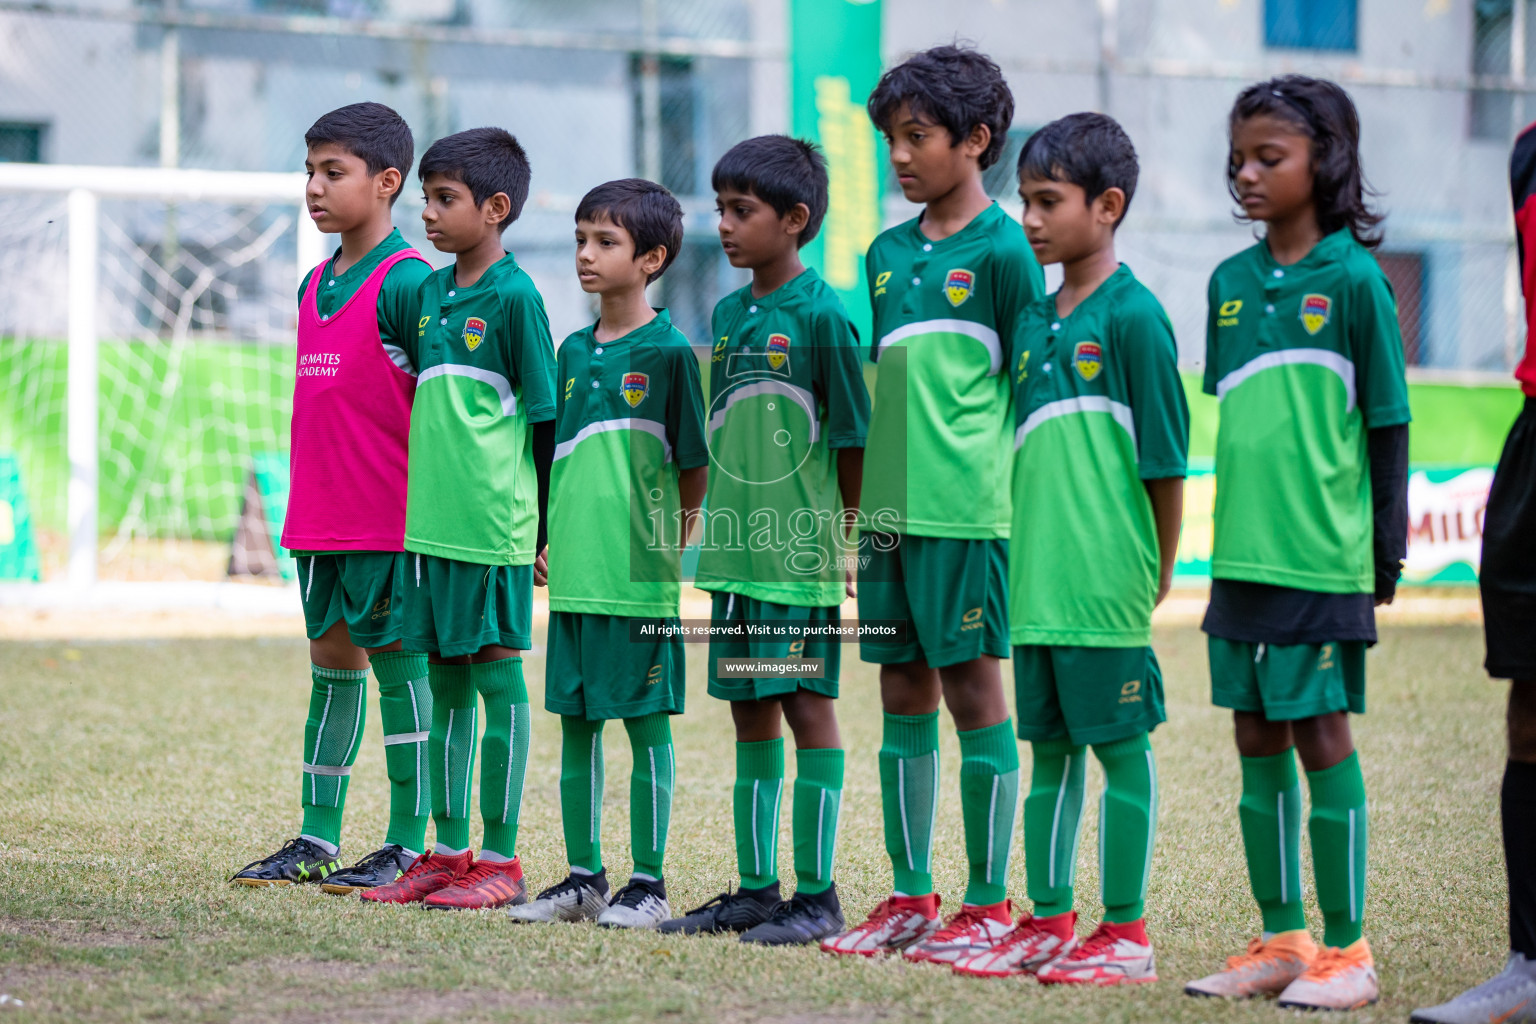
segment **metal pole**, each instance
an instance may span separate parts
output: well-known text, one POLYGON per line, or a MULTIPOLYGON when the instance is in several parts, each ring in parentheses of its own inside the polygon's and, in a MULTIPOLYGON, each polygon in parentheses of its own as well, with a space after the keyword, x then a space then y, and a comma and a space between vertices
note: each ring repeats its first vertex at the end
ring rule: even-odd
POLYGON ((658 0, 642 0, 642 44, 640 84, 641 114, 641 156, 640 177, 660 183, 662 177, 661 134, 661 119, 658 0))
MULTIPOLYGON (((161 167, 173 168, 180 165, 180 28, 168 25, 163 31, 160 52, 160 106, 159 163, 161 167)), ((166 7, 171 13, 175 10, 176 0, 163 0, 166 7)))
POLYGON ((1100 51, 1098 67, 1098 111, 1107 114, 1111 112, 1111 75, 1118 62, 1118 0, 1098 0, 1100 19, 1100 51))
POLYGON ((94 193, 82 188, 69 192, 67 204, 69 224, 68 277, 67 451, 71 469, 67 496, 70 537, 68 580, 72 586, 87 587, 96 581, 98 537, 98 345, 96 317, 98 235, 98 199, 94 193))

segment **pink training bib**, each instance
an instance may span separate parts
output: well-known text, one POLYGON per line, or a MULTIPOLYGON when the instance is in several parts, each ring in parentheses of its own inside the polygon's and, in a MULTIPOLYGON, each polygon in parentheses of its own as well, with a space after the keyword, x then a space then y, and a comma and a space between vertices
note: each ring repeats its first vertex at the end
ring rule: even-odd
POLYGON ((281 545, 291 551, 402 551, 405 519, 409 419, 416 385, 415 370, 401 367, 384 348, 377 321, 377 298, 388 271, 401 260, 422 258, 413 248, 391 254, 332 316, 318 315, 316 295, 328 263, 323 263, 310 274, 299 312, 296 376, 290 450, 290 491, 281 545))

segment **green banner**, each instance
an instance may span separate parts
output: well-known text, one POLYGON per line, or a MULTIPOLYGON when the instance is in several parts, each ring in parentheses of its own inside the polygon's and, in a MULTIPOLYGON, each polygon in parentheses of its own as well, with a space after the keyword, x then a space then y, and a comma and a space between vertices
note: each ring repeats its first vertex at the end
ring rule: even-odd
POLYGON ((881 75, 881 0, 790 0, 790 92, 792 134, 820 144, 826 156, 829 174, 829 209, 819 235, 804 248, 801 256, 838 292, 863 340, 869 343, 872 322, 864 269, 864 253, 881 229, 880 201, 883 151, 863 105, 881 75))
POLYGON ((0 454, 0 580, 17 580, 36 581, 40 579, 39 553, 33 536, 30 513, 22 483, 19 462, 14 454, 0 454))

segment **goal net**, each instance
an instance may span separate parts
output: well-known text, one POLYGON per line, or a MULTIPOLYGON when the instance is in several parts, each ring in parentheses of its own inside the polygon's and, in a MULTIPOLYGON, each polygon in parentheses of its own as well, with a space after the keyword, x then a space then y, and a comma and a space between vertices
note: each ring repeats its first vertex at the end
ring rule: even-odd
POLYGON ((0 559, 0 576, 87 584, 99 580, 224 580, 231 571, 279 577, 284 565, 266 528, 279 522, 286 491, 286 467, 294 367, 295 291, 301 272, 320 260, 324 244, 304 213, 301 176, 134 168, 73 168, 0 164, 0 395, 0 488, 7 488, 12 555, 29 543, 34 557, 0 559))

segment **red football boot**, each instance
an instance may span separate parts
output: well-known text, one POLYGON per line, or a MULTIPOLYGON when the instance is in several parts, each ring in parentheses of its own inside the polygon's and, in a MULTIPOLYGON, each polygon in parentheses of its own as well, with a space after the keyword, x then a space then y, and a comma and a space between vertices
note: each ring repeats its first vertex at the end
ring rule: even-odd
POLYGON ((490 909, 522 904, 527 900, 527 889, 518 857, 506 862, 474 861, 469 870, 448 886, 429 895, 422 901, 425 907, 440 909, 490 909))
POLYGON ((421 856, 394 882, 363 891, 359 896, 363 901, 402 904, 420 902, 426 897, 452 884, 469 871, 474 862, 470 850, 457 855, 447 855, 431 852, 421 856))

